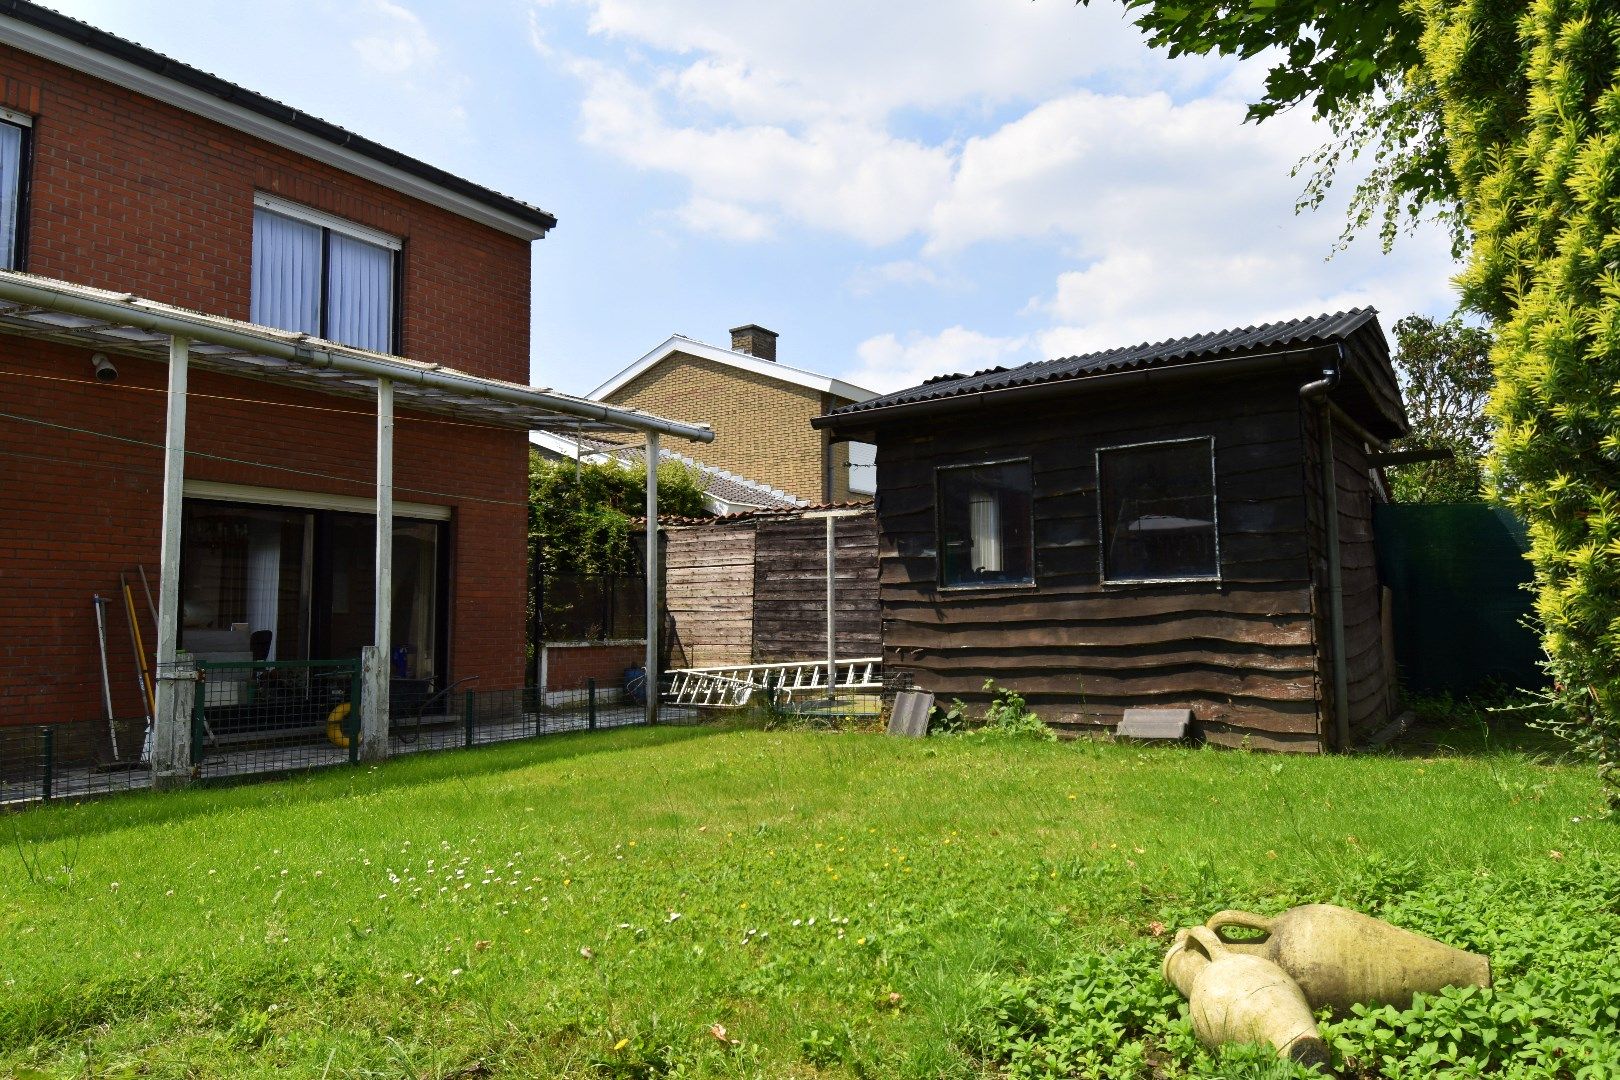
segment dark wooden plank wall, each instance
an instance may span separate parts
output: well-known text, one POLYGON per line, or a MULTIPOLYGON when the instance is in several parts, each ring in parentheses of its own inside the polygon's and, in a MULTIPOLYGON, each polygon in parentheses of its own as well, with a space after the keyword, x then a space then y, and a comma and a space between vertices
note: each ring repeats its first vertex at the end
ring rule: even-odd
POLYGON ((1340 535, 1351 743, 1364 741, 1388 720, 1388 676, 1384 669, 1382 590, 1378 575, 1372 520, 1373 489, 1365 445, 1343 424, 1334 424, 1334 436, 1340 524, 1340 535))
POLYGON ((1319 694, 1297 384, 1273 378, 1138 395, 1093 393, 1039 410, 981 410, 924 428, 890 429, 879 440, 880 573, 886 666, 911 673, 919 688, 981 702, 986 677, 1019 690, 1050 723, 1112 726, 1128 706, 1191 706, 1210 741, 1312 751, 1319 750, 1319 694), (1107 586, 1099 581, 1095 451, 1097 447, 1201 435, 1215 436, 1222 582, 1107 586), (1036 586, 1024 588, 949 590, 936 585, 934 468, 1025 455, 1032 458, 1035 490, 1036 586))
MULTIPOLYGON (((1371 735, 1390 718, 1390 673, 1385 670, 1382 610, 1383 587, 1378 577, 1371 508, 1375 496, 1365 445, 1342 423, 1334 425, 1335 472, 1339 515, 1342 583, 1345 607, 1345 629, 1350 738, 1353 745, 1371 735)), ((1330 577, 1327 556, 1327 538, 1322 516, 1321 425, 1320 412, 1312 408, 1306 419, 1308 468, 1306 473, 1310 522, 1309 537, 1318 608, 1319 676, 1323 689, 1323 720, 1325 737, 1330 745, 1337 732, 1333 701, 1333 655, 1330 619, 1330 577)))
POLYGON ((667 528, 664 570, 666 621, 671 634, 670 665, 677 667, 701 667, 751 663, 755 532, 752 522, 744 524, 667 528))
MULTIPOLYGON (((753 662, 768 663, 818 659, 826 656, 826 525, 823 519, 765 517, 757 520, 753 584, 753 662)), ((857 516, 835 519, 835 604, 839 657, 852 658, 880 655, 881 645, 878 594, 877 530, 875 513, 869 512, 857 516)))

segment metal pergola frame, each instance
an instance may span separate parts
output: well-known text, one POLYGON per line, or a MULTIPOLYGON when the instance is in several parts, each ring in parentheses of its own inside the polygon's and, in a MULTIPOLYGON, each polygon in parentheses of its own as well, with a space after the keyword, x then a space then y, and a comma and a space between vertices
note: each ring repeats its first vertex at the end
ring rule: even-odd
POLYGON ((360 751, 370 760, 387 756, 393 512, 393 435, 395 406, 518 430, 610 430, 640 432, 647 438, 648 625, 646 646, 647 720, 656 721, 658 653, 657 582, 657 472, 659 438, 665 434, 699 442, 713 441, 712 429, 521 384, 480 377, 441 365, 353 348, 310 336, 183 309, 134 296, 13 271, 0 271, 0 333, 168 363, 157 641, 157 704, 151 762, 158 787, 184 784, 190 775, 191 700, 195 690, 195 671, 177 662, 180 535, 185 466, 187 383, 190 366, 294 388, 375 401, 377 426, 376 537, 376 614, 373 645, 365 650, 360 751))

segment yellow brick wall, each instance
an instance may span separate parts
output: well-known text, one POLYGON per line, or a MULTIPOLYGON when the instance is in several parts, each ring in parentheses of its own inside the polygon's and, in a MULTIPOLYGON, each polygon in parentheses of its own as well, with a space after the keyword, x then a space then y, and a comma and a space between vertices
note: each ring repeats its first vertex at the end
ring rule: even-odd
MULTIPOLYGON (((778 488, 815 503, 824 499, 824 466, 827 451, 824 434, 810 426, 810 419, 845 400, 682 353, 673 353, 604 399, 608 403, 641 409, 674 419, 711 424, 717 437, 708 445, 668 437, 664 446, 699 461, 778 488)), ((840 465, 834 476, 833 499, 848 499, 848 470, 840 465)), ((833 447, 834 463, 847 460, 847 451, 840 444, 833 447)))

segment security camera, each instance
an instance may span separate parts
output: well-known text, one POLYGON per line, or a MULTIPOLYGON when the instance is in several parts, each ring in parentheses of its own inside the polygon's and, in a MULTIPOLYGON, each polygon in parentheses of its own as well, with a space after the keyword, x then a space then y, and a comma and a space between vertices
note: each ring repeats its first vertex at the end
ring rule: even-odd
POLYGON ((112 382, 117 380, 119 376, 118 370, 111 360, 103 353, 96 353, 91 357, 91 361, 96 379, 103 382, 112 382))

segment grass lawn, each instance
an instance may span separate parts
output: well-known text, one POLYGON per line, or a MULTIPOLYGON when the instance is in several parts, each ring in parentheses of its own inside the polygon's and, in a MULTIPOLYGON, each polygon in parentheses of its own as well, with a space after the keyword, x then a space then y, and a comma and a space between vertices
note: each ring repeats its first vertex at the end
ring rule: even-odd
POLYGON ((931 740, 699 727, 616 730, 445 754, 267 784, 50 807, 0 818, 0 1075, 21 1076, 975 1076, 995 1073, 966 1040, 997 983, 1058 970, 1073 955, 1153 940, 1164 918, 1231 905, 1358 897, 1387 879, 1542 879, 1576 863, 1620 857, 1620 827, 1591 819, 1599 804, 1593 772, 1510 750, 1326 759, 1030 741, 931 740))

